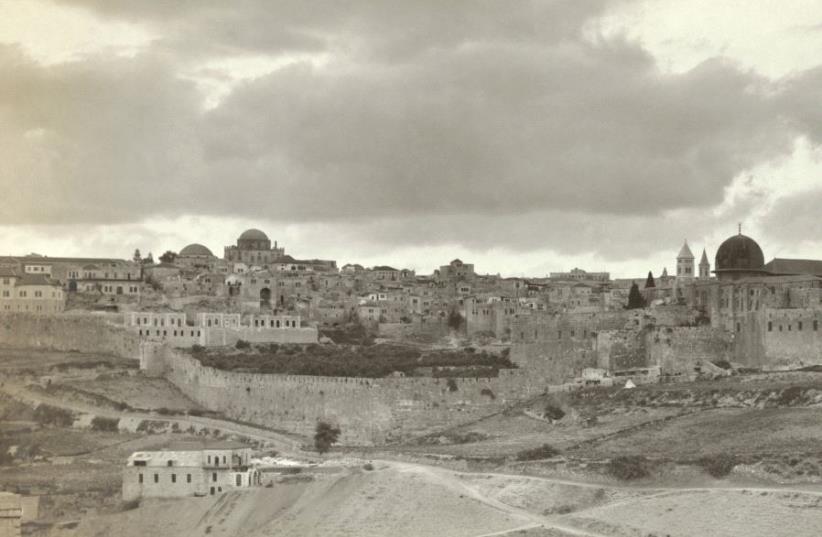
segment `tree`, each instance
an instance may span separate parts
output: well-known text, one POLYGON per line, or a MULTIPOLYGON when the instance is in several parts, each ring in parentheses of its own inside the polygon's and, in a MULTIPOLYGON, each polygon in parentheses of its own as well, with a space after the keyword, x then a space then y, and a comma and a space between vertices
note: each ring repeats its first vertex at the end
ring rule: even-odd
POLYGON ((341 432, 339 428, 334 426, 327 422, 323 421, 319 421, 316 426, 314 438, 314 445, 318 452, 322 454, 328 451, 332 445, 336 443, 341 432))
POLYGON ((652 271, 649 271, 646 281, 645 286, 646 290, 648 288, 655 288, 655 281, 653 276, 652 271))
POLYGON ((169 263, 169 264, 174 262, 177 256, 178 255, 174 252, 169 250, 167 251, 161 255, 159 259, 161 263, 169 263))
POLYGON ((143 264, 148 265, 153 265, 154 263, 153 255, 150 251, 148 255, 148 256, 143 259, 143 264))
POLYGON ((645 307, 645 301, 640 292, 637 284, 634 282, 631 287, 629 293, 628 300, 627 309, 637 309, 645 307))
POLYGON ((447 323, 448 327, 454 330, 459 330, 465 320, 457 309, 451 309, 448 315, 447 319, 447 323))

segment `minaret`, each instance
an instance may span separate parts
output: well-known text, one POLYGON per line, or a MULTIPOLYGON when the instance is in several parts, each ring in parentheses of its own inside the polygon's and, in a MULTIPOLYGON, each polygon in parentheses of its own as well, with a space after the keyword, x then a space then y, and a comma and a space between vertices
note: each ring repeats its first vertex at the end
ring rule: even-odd
POLYGON ((703 249, 703 253, 699 265, 699 279, 710 279, 710 264, 705 249, 703 249))
POLYGON ((690 278, 694 277, 694 261, 695 259, 688 245, 687 241, 686 239, 677 257, 677 278, 690 278))

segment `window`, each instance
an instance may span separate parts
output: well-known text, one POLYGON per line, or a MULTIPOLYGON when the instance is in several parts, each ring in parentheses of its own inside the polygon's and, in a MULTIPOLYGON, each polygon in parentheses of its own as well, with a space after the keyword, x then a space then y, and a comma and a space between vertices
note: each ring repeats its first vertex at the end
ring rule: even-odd
POLYGON ((769 332, 773 330, 773 325, 772 321, 769 321, 768 324, 768 330, 769 332))
POLYGON ((225 455, 222 457, 223 461, 222 459, 223 464, 226 464, 226 457, 225 455))
POLYGON ((187 474, 186 479, 187 483, 191 483, 192 479, 192 478, 191 474, 187 474))
POLYGON ((215 471, 212 475, 212 481, 215 482, 217 481, 217 474, 215 471))
POLYGON ((144 474, 140 473, 138 475, 138 483, 142 484, 143 482, 143 475, 144 474))
POLYGON ((159 476, 156 472, 154 475, 153 473, 154 482, 157 483, 159 482, 159 476))
POLYGON ((167 466, 169 467, 173 466, 173 462, 172 460, 168 460, 167 462, 167 466))
POLYGON ((211 458, 210 454, 207 458, 208 465, 209 464, 211 464, 211 458))
POLYGON ((241 486, 242 482, 242 478, 240 474, 237 474, 236 477, 236 486, 241 486))
POLYGON ((171 481, 172 483, 176 483, 176 474, 171 474, 171 481))
POLYGON ((804 322, 800 321, 798 323, 798 331, 802 331, 803 327, 803 323, 804 322))
POLYGON ((813 330, 816 331, 818 330, 818 322, 819 321, 815 320, 813 322, 813 330))

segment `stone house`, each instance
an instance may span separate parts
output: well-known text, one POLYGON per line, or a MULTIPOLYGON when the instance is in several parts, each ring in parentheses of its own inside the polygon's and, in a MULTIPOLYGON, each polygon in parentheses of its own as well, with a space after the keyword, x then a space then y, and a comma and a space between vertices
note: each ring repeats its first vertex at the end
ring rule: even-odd
POLYGON ((261 485, 261 473, 250 464, 251 449, 243 444, 232 442, 207 442, 176 442, 163 449, 135 452, 128 458, 123 472, 122 495, 124 501, 150 497, 177 497, 214 495, 233 490, 261 485))

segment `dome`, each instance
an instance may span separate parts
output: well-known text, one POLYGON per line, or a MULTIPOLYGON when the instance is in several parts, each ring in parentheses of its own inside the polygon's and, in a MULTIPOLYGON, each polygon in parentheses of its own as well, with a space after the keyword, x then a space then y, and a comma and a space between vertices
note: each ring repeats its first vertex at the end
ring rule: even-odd
POLYGON ((204 256, 213 257, 213 253, 206 246, 196 243, 190 244, 182 249, 179 253, 180 256, 204 256))
POLYGON ((752 238, 739 234, 725 240, 720 246, 717 251, 715 259, 715 272, 720 273, 725 271, 754 272, 762 272, 764 264, 764 255, 759 245, 752 238))
POLYGON ((245 231, 240 235, 239 240, 267 241, 269 240, 266 234, 260 230, 252 228, 245 231))

